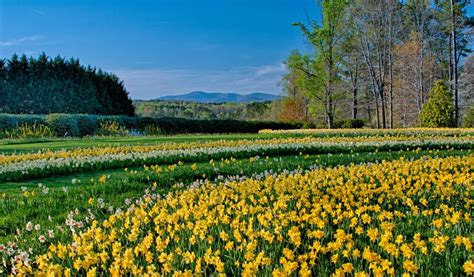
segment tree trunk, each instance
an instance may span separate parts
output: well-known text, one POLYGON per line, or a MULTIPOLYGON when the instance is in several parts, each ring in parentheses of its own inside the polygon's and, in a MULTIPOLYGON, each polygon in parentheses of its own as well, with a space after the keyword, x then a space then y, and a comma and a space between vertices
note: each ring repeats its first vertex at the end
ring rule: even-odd
POLYGON ((392 51, 393 45, 393 8, 392 3, 390 0, 389 19, 389 30, 388 34, 389 36, 388 40, 389 44, 388 55, 389 85, 388 91, 389 97, 389 103, 390 105, 389 110, 390 124, 390 128, 393 129, 394 127, 394 121, 393 100, 393 55, 392 51))
POLYGON ((326 110, 327 116, 327 124, 329 129, 333 129, 333 101, 332 96, 333 92, 334 70, 334 61, 333 57, 334 51, 332 39, 329 43, 329 48, 328 67, 328 71, 329 77, 328 81, 327 94, 326 101, 327 99, 327 106, 326 110))
POLYGON ((386 109, 385 104, 386 106, 385 95, 383 88, 379 93, 381 101, 381 105, 382 121, 382 128, 385 129, 386 127, 386 109))
POLYGON ((350 74, 351 81, 352 87, 352 119, 357 119, 358 107, 358 98, 357 100, 358 94, 358 85, 359 65, 358 62, 355 66, 354 72, 351 71, 350 74))
POLYGON ((374 105, 376 121, 376 127, 377 129, 380 128, 380 124, 379 107, 378 98, 377 93, 375 87, 373 88, 374 104, 374 105))
POLYGON ((423 81, 424 77, 424 55, 423 38, 420 38, 420 48, 419 67, 419 78, 418 82, 419 82, 418 86, 418 90, 420 101, 420 108, 419 112, 421 112, 421 108, 424 103, 425 103, 424 94, 424 85, 423 81))
POLYGON ((417 112, 421 112, 421 109, 425 101, 424 96, 424 81, 423 83, 424 75, 424 41, 425 25, 424 27, 425 21, 425 17, 422 11, 420 17, 421 17, 419 25, 419 45, 420 49, 419 58, 419 69, 418 90, 420 102, 419 109, 420 110, 417 112))
POLYGON ((458 126, 459 118, 458 95, 458 87, 457 64, 457 43, 456 32, 455 19, 456 21, 455 14, 455 0, 451 0, 451 37, 452 43, 451 41, 452 47, 452 71, 454 99, 454 112, 455 122, 456 126, 458 126))
POLYGON ((357 100, 357 96, 358 92, 357 87, 354 87, 353 90, 353 104, 352 119, 357 119, 357 104, 358 106, 357 100))

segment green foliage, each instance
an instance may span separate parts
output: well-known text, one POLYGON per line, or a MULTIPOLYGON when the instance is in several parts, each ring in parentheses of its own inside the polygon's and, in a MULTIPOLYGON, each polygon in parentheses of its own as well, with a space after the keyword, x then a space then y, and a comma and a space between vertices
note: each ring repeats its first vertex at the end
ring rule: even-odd
POLYGON ((462 120, 463 122, 463 127, 466 128, 474 128, 474 104, 472 104, 466 109, 465 114, 462 120))
POLYGON ((77 115, 77 124, 79 131, 79 136, 83 137, 84 136, 91 135, 95 134, 98 128, 98 121, 97 116, 92 115, 88 115, 81 114, 77 115))
POLYGON ((22 125, 44 124, 46 124, 44 116, 34 115, 24 115, 4 114, 0 114, 0 131, 17 128, 18 127, 22 125))
POLYGON ((28 58, 24 55, 20 57, 15 54, 7 61, 0 60, 0 108, 0 112, 20 114, 78 113, 104 114, 111 115, 134 115, 134 108, 122 82, 114 75, 94 68, 82 66, 77 59, 66 60, 61 57, 50 58, 43 53, 37 58, 28 58))
POLYGON ((146 127, 145 125, 144 133, 147 135, 163 135, 163 131, 157 126, 153 125, 147 125, 146 127))
POLYGON ((50 114, 46 116, 46 121, 53 131, 55 136, 62 137, 75 137, 80 135, 78 124, 77 116, 68 114, 50 114))
POLYGON ((321 0, 322 22, 320 23, 312 19, 310 28, 301 23, 295 23, 294 25, 300 28, 303 34, 313 46, 314 57, 307 57, 308 61, 303 63, 309 65, 309 69, 303 70, 312 81, 314 88, 310 90, 312 97, 321 102, 324 106, 324 112, 328 128, 334 128, 335 101, 339 94, 336 88, 340 80, 339 76, 341 72, 340 63, 343 56, 343 49, 342 44, 338 42, 343 40, 346 35, 347 37, 346 25, 348 2, 345 0, 321 0))
POLYGON ((103 136, 125 136, 128 134, 128 130, 122 125, 121 125, 116 121, 105 121, 107 122, 102 122, 99 124, 99 128, 96 133, 96 135, 103 136))
POLYGON ((16 128, 20 125, 24 125, 41 124, 46 125, 53 131, 55 136, 60 137, 68 136, 75 137, 91 136, 96 135, 107 136, 128 135, 130 130, 135 133, 148 134, 162 134, 167 135, 193 133, 204 133, 208 134, 221 133, 256 133, 260 130, 265 129, 297 129, 301 127, 301 123, 289 123, 265 121, 214 120, 195 120, 179 118, 172 118, 168 117, 162 118, 120 116, 89 115, 83 114, 51 114, 46 116, 32 115, 22 115, 0 114, 0 131, 9 130, 16 128))
POLYGON ((19 139, 42 138, 49 138, 54 137, 54 133, 48 125, 34 123, 31 125, 24 124, 20 126, 13 129, 7 129, 0 132, 0 138, 5 139, 5 138, 10 139, 19 139))
POLYGON ((190 119, 198 119, 202 120, 221 119, 250 120, 273 120, 271 111, 276 103, 268 101, 264 102, 242 103, 204 103, 185 101, 173 101, 151 100, 144 101, 142 100, 138 100, 133 103, 135 107, 137 116, 148 117, 170 117, 190 119))
POLYGON ((334 128, 342 128, 357 129, 362 128, 365 126, 365 122, 363 120, 359 119, 344 119, 346 120, 342 120, 334 122, 334 128))
POLYGON ((437 81, 434 86, 430 93, 428 101, 423 105, 422 110, 420 114, 420 125, 423 127, 429 127, 433 128, 438 127, 455 127, 456 125, 454 118, 454 110, 452 100, 452 95, 450 91, 446 85, 443 81, 437 81))

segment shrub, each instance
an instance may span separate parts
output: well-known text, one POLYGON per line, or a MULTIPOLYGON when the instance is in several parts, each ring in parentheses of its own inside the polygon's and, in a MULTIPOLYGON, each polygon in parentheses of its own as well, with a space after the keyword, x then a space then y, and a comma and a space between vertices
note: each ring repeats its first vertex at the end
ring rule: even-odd
POLYGON ((17 127, 18 127, 18 116, 7 114, 0 114, 0 130, 4 130, 13 129, 17 127))
POLYGON ((31 125, 24 124, 16 128, 9 130, 5 130, 0 133, 1 138, 17 139, 38 138, 45 138, 54 137, 54 132, 47 125, 34 123, 31 125))
POLYGON ((462 126, 465 128, 474 128, 474 105, 472 104, 466 109, 464 117, 462 119, 462 126))
POLYGON ((74 137, 80 135, 78 124, 77 115, 69 114, 50 114, 46 116, 46 121, 48 125, 52 129, 56 136, 61 137, 65 137, 70 136, 74 137))
POLYGON ((307 122, 303 123, 301 128, 304 129, 314 129, 318 127, 316 123, 310 122, 307 122))
POLYGON ((161 119, 157 119, 157 125, 164 133, 165 134, 174 134, 175 131, 176 133, 177 128, 177 124, 172 120, 169 118, 159 118, 161 119))
POLYGON ((27 115, 5 114, 0 114, 0 130, 10 130, 18 127, 22 125, 26 125, 41 124, 46 125, 45 117, 40 115, 27 115))
POLYGON ((71 136, 103 135, 110 136, 137 134, 163 134, 167 135, 191 133, 205 133, 209 134, 218 133, 256 133, 260 130, 265 129, 297 129, 302 127, 303 123, 293 123, 254 121, 222 120, 197 120, 167 117, 163 118, 116 116, 90 115, 84 114, 61 114, 39 115, 26 115, 0 114, 0 130, 11 130, 16 128, 21 125, 26 125, 41 124, 49 127, 54 133, 57 137, 71 136))
POLYGON ((443 81, 437 81, 431 91, 429 97, 428 101, 423 105, 419 118, 421 127, 428 127, 432 128, 441 127, 455 127, 456 123, 454 119, 454 110, 452 100, 452 95, 450 91, 446 85, 443 81))
POLYGON ((157 119, 149 117, 136 117, 135 120, 135 125, 132 127, 139 130, 143 130, 151 128, 151 126, 154 126, 154 128, 157 128, 157 119))
POLYGON ((105 121, 107 122, 102 122, 99 124, 100 126, 96 133, 97 135, 104 136, 124 136, 128 135, 128 131, 125 127, 121 125, 116 121, 105 121))
POLYGON ((163 135, 163 131, 156 125, 146 125, 144 129, 144 134, 147 135, 163 135))
POLYGON ((94 135, 96 132, 98 128, 98 123, 97 116, 93 115, 89 115, 81 114, 77 116, 77 127, 78 125, 79 134, 81 137, 89 135, 94 135))
POLYGON ((356 129, 363 128, 365 125, 364 121, 360 119, 344 119, 346 120, 342 120, 334 122, 334 128, 343 128, 356 129))

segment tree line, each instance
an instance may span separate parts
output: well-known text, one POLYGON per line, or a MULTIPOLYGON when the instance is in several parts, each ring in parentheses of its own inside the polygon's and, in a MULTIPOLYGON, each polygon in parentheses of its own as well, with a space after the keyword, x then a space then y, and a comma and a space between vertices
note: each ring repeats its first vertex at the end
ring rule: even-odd
POLYGON ((431 118, 427 111, 422 113, 423 109, 428 109, 448 107, 447 112, 439 113, 453 118, 442 122, 450 122, 451 126, 472 125, 473 102, 472 97, 473 88, 472 65, 474 61, 470 53, 469 43, 473 32, 474 18, 466 16, 466 8, 470 1, 466 0, 356 0, 352 1, 340 0, 320 0, 321 19, 294 23, 301 31, 311 49, 308 54, 294 50, 285 61, 287 72, 281 80, 286 96, 282 107, 281 118, 288 121, 324 122, 328 128, 332 128, 336 119, 347 118, 362 119, 377 128, 407 127, 424 125, 423 118, 431 118), (442 95, 436 99, 451 99, 451 103, 435 101, 427 105, 432 91, 442 95))
POLYGON ((72 113, 82 113, 112 115, 134 115, 134 108, 122 81, 115 75, 90 66, 86 67, 80 64, 78 59, 66 59, 59 56, 52 58, 43 53, 38 58, 14 55, 10 59, 0 60, 0 113, 27 114, 72 113))
POLYGON ((241 120, 255 120, 278 121, 278 111, 276 110, 278 101, 270 102, 272 101, 245 103, 205 103, 186 101, 156 100, 135 100, 134 104, 137 116, 154 117, 170 117, 190 119, 209 120, 213 120, 217 119, 222 120, 226 119, 241 120))

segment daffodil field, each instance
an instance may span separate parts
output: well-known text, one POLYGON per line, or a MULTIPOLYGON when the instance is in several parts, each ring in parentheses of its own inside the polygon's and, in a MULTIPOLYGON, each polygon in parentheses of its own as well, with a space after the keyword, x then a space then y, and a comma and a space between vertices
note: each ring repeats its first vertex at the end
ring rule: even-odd
POLYGON ((75 276, 192 276, 197 275, 292 276, 450 276, 473 275, 474 269, 472 208, 474 192, 474 129, 415 129, 381 130, 362 129, 358 130, 262 130, 260 134, 243 138, 235 137, 157 142, 147 137, 146 142, 100 145, 91 142, 91 147, 48 148, 48 143, 34 149, 3 152, 0 144, 0 197, 0 275, 75 276))

